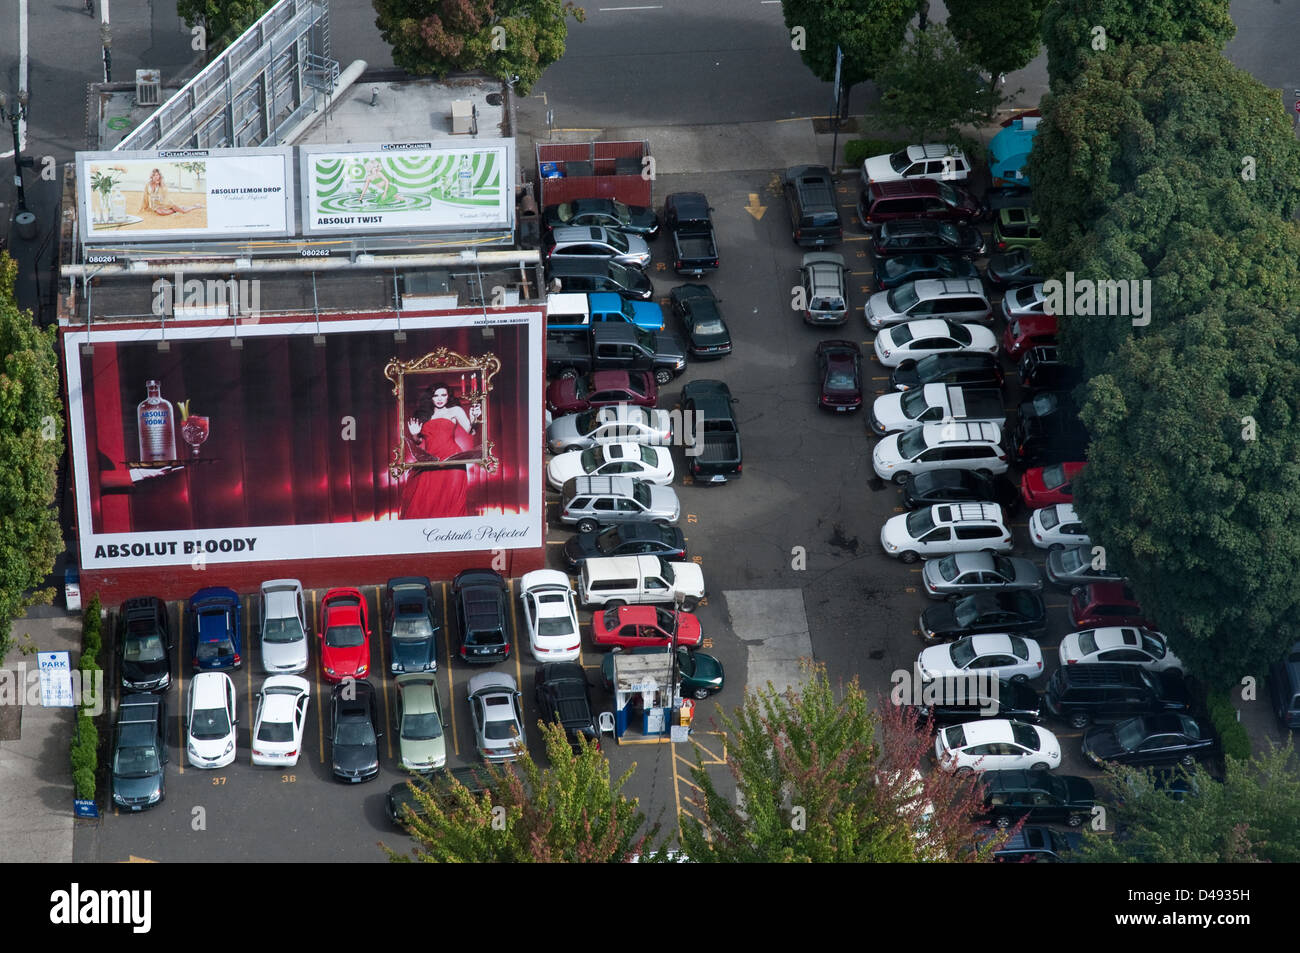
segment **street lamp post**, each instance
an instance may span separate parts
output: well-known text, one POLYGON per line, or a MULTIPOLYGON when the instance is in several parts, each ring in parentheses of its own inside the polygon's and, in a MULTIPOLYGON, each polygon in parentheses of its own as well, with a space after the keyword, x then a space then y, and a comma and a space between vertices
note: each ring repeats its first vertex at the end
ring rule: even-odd
POLYGON ((13 139, 15 163, 14 183, 16 188, 19 214, 28 212, 26 205, 22 169, 34 166, 34 160, 29 157, 22 157, 21 152, 19 122, 27 120, 28 94, 24 88, 18 95, 18 108, 8 109, 8 98, 4 93, 0 93, 0 121, 6 120, 10 123, 13 139))

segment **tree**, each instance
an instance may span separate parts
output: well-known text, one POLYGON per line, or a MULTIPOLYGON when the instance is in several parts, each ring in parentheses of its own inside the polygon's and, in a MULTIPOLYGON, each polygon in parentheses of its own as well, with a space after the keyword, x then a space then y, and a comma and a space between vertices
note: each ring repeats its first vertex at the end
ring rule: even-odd
POLYGON ((1071 860, 1098 863, 1132 862, 1187 864, 1257 862, 1294 863, 1300 860, 1300 773, 1291 747, 1270 747, 1268 752, 1245 761, 1228 758, 1224 782, 1217 782, 1200 766, 1175 773, 1191 791, 1179 800, 1155 785, 1152 772, 1129 768, 1109 769, 1106 784, 1116 795, 1114 834, 1086 834, 1084 842, 1071 856, 1071 860))
POLYGON ((971 849, 980 827, 970 819, 980 806, 975 780, 939 771, 922 776, 917 767, 932 745, 929 731, 918 730, 909 709, 882 701, 879 714, 873 712, 855 677, 837 700, 823 665, 808 663, 808 680, 802 690, 779 694, 771 687, 747 692, 742 706, 721 719, 728 739, 729 764, 738 789, 740 807, 718 788, 698 758, 691 776, 700 793, 690 799, 706 818, 702 823, 688 814, 682 817, 681 844, 688 857, 695 862, 889 862, 983 859, 991 847, 978 852, 971 849))
POLYGON ((1090 62, 1133 47, 1145 45, 1166 45, 1172 48, 1182 44, 1206 43, 1220 50, 1235 35, 1235 27, 1229 15, 1230 0, 1062 0, 1049 5, 1043 15, 1043 39, 1047 49, 1050 87, 1053 92, 1061 92, 1076 80, 1090 62))
POLYGON ((271 8, 275 0, 176 0, 177 15, 183 18, 187 26, 191 28, 202 25, 205 31, 204 44, 205 61, 228 46, 271 8))
POLYGON ((377 14, 376 24, 384 40, 392 46, 394 63, 414 74, 442 77, 453 71, 481 71, 512 84, 519 95, 526 95, 547 67, 564 55, 569 16, 579 22, 585 21, 585 11, 568 0, 372 0, 377 14))
POLYGON ((583 741, 579 752, 572 751, 561 725, 540 723, 550 767, 542 769, 524 749, 515 765, 483 769, 491 791, 478 798, 452 778, 449 798, 440 799, 424 784, 413 786, 424 815, 411 820, 408 830, 417 843, 410 858, 380 844, 393 861, 493 863, 497 862, 584 863, 625 862, 634 856, 653 853, 652 843, 659 835, 658 823, 643 833, 646 818, 637 808, 637 801, 620 793, 636 765, 611 784, 609 762, 595 745, 583 741))
POLYGON ((935 137, 952 139, 958 126, 981 120, 988 108, 989 94, 975 64, 957 45, 950 32, 941 24, 932 24, 925 30, 913 30, 906 45, 881 68, 879 78, 882 93, 879 103, 869 111, 878 120, 889 127, 906 129, 915 141, 932 141, 935 137))
POLYGON ((1090 381, 1081 415, 1092 437, 1087 468, 1075 486, 1076 507, 1111 568, 1128 577, 1139 601, 1158 624, 1190 671, 1215 687, 1226 688, 1251 674, 1260 684, 1267 669, 1300 635, 1300 593, 1294 585, 1295 566, 1300 564, 1300 537, 1293 531, 1300 518, 1300 313, 1266 308, 1227 309, 1221 306, 1181 318, 1155 333, 1129 339, 1109 359, 1106 371, 1090 381))
POLYGON ((799 52, 804 65, 822 82, 834 83, 837 45, 843 53, 840 93, 841 116, 847 116, 849 92, 853 86, 878 77, 878 69, 896 54, 904 39, 906 28, 920 6, 919 0, 782 0, 784 20, 791 35, 792 48, 799 52))
POLYGON ((41 330, 34 326, 30 312, 20 311, 13 297, 18 263, 0 252, 0 354, 4 355, 0 376, 0 494, 0 525, 5 529, 0 544, 0 624, 0 662, 11 644, 8 637, 14 620, 30 605, 50 602, 54 590, 42 587, 63 544, 53 503, 57 484, 57 468, 63 445, 63 413, 59 391, 59 369, 54 349, 55 329, 41 330))
POLYGON ((946 25, 958 42, 962 51, 985 71, 993 76, 1021 69, 1036 57, 1042 45, 1041 23, 1043 12, 1050 0, 947 0, 948 19, 946 25))

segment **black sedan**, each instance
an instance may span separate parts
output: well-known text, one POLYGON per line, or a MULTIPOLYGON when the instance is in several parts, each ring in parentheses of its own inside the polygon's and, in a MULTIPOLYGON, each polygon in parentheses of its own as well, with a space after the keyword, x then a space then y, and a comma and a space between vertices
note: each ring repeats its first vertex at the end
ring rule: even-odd
POLYGON ((893 369, 890 380, 893 390, 904 391, 933 383, 983 388, 1002 388, 1004 381, 1004 373, 996 357, 985 353, 956 351, 935 353, 916 361, 907 359, 893 369))
POLYGON ((564 554, 570 570, 578 570, 587 559, 597 557, 656 555, 672 560, 684 560, 686 556, 685 538, 682 530, 674 526, 663 526, 649 522, 614 524, 602 530, 580 533, 564 543, 564 554))
POLYGON ((1041 595, 1034 591, 1022 591, 978 593, 958 598, 928 608, 921 614, 920 625, 923 638, 930 642, 948 641, 982 633, 1020 633, 1044 628, 1046 620, 1046 609, 1041 595))
POLYGON ((378 738, 383 734, 379 727, 375 690, 369 681, 350 679, 334 687, 330 701, 330 731, 333 776, 354 783, 373 779, 379 772, 378 738))
POLYGON ((1094 727, 1086 732, 1083 739, 1083 754, 1093 764, 1101 766, 1108 762, 1136 766, 1161 765, 1176 763, 1188 765, 1210 753, 1215 743, 1209 729, 1187 715, 1170 713, 1137 717, 1112 725, 1094 727))
POLYGON ((385 595, 385 620, 392 644, 391 671, 396 674, 411 672, 437 671, 436 650, 436 637, 440 627, 436 621, 436 603, 430 580, 426 577, 401 577, 388 580, 385 595))
POLYGON ((816 359, 820 384, 819 407, 841 412, 859 410, 863 403, 862 370, 862 357, 860 348, 856 343, 846 340, 828 340, 819 343, 816 350, 816 359))
POLYGON ((973 257, 983 253, 985 246, 985 240, 979 228, 973 225, 969 225, 923 219, 886 222, 881 226, 873 242, 873 249, 876 259, 911 254, 935 254, 973 257))
POLYGON ((583 198, 556 205, 548 205, 542 211, 542 220, 545 227, 551 229, 560 226, 602 226, 653 240, 658 235, 660 224, 654 209, 638 206, 630 206, 616 200, 604 198, 583 198))
POLYGON ((956 469, 942 470, 929 471, 909 477, 904 486, 904 505, 910 509, 951 502, 996 502, 1010 508, 1014 506, 1018 498, 1014 487, 1005 479, 981 476, 973 471, 956 469))
MULTIPOLYGON (((1041 716, 1041 700, 1039 695, 1028 683, 1003 679, 986 687, 983 679, 977 679, 978 687, 973 691, 965 692, 963 697, 944 697, 942 691, 936 690, 932 699, 926 703, 926 684, 921 691, 923 704, 916 706, 915 711, 918 721, 924 721, 932 715, 936 728, 988 718, 1008 719, 1026 723, 1038 723, 1041 716)), ((933 684, 942 689, 958 684, 957 680, 941 680, 933 684)))
POLYGON ((933 254, 910 254, 891 258, 878 258, 875 263, 874 274, 876 290, 888 290, 910 281, 938 278, 979 278, 979 271, 971 261, 959 257, 933 254))
POLYGON ((1008 252, 994 255, 989 258, 986 271, 986 277, 991 285, 999 289, 1009 289, 1038 283, 1045 280, 1045 276, 1040 273, 1028 251, 1024 249, 1016 249, 1008 252))
POLYGON ((688 342, 690 358, 705 359, 723 356, 732 352, 732 342, 730 334, 719 308, 717 299, 710 288, 701 284, 686 284, 673 289, 670 293, 671 308, 680 323, 688 342))

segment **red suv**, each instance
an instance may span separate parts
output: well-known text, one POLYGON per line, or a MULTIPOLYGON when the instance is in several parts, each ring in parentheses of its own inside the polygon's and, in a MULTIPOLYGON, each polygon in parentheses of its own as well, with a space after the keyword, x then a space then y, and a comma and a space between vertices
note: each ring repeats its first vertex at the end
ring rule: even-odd
POLYGON ((1122 582, 1100 582, 1072 589, 1071 614, 1075 627, 1080 629, 1093 627, 1116 626, 1128 626, 1152 629, 1157 629, 1155 622, 1143 616, 1143 612, 1130 588, 1122 582))
POLYGON ((1022 498, 1026 507, 1031 510, 1058 504, 1071 504, 1073 500, 1073 481, 1086 465, 1084 462, 1067 462, 1044 467, 1031 468, 1025 471, 1020 484, 1022 498))
POLYGON ((876 182, 861 190, 857 207, 858 219, 864 228, 872 229, 884 222, 909 219, 932 219, 970 223, 983 218, 987 211, 969 193, 948 183, 927 179, 876 182))

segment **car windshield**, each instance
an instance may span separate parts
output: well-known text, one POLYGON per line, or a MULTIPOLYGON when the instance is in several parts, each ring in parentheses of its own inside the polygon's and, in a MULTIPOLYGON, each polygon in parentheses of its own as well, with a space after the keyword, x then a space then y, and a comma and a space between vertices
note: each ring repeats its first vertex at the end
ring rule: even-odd
POLYGON ((162 638, 157 635, 145 635, 141 636, 128 636, 125 642, 123 650, 124 661, 134 663, 142 663, 162 661, 165 657, 165 648, 162 638))
POLYGON ((1154 659, 1163 659, 1166 653, 1166 647, 1163 642, 1147 632, 1141 632, 1140 636, 1142 647, 1154 659))
POLYGON ((259 725, 256 740, 260 742, 275 743, 291 742, 293 738, 293 724, 289 722, 262 721, 259 725))
POLYGON ((1090 655, 1096 652, 1098 648, 1095 631, 1090 629, 1078 632, 1078 641, 1080 653, 1085 656, 1090 655))
POLYGON ((961 202, 956 191, 949 185, 942 182, 937 182, 939 194, 947 204, 955 206, 960 205, 961 202))
POLYGON ((910 324, 905 323, 892 327, 888 333, 889 338, 893 343, 896 348, 913 340, 914 335, 910 324))
POLYGON ((231 733, 231 725, 228 713, 224 708, 215 708, 211 709, 199 709, 193 712, 190 721, 190 736, 198 740, 216 740, 225 737, 231 733))
POLYGON ((117 750, 113 764, 113 774, 119 777, 132 778, 149 777, 160 772, 160 764, 156 748, 152 746, 124 747, 117 750))
POLYGON ((651 497, 649 487, 645 482, 639 482, 634 485, 633 492, 633 497, 635 501, 641 505, 644 509, 649 510, 651 503, 651 497))
MULTIPOLYGON (((537 633, 539 637, 562 636, 573 634, 574 628, 571 616, 566 613, 565 615, 539 618, 537 624, 537 633)), ((553 601, 562 602, 566 601, 563 596, 545 597, 541 602, 553 601)))
POLYGON ((603 621, 607 630, 612 630, 617 628, 619 624, 619 607, 614 607, 607 610, 603 613, 603 621))
POLYGON ((582 469, 587 472, 595 470, 605 459, 603 448, 592 448, 582 451, 579 459, 582 469))
POLYGON ((643 445, 639 446, 640 460, 648 466, 657 466, 659 462, 658 451, 654 448, 643 445))
POLYGON ((940 223, 939 234, 944 242, 954 246, 960 244, 960 238, 957 229, 949 223, 940 223))
MULTIPOLYGON (((703 335, 719 335, 725 332, 724 325, 720 318, 713 317, 709 317, 697 321, 694 327, 695 333, 703 335)), ((830 305, 824 310, 835 310, 830 305)))
POLYGON ((1200 740, 1202 736, 1198 724, 1191 718, 1184 716, 1179 716, 1178 721, 1181 732, 1191 740, 1200 740))
POLYGON ((609 273, 612 279, 621 287, 629 290, 635 287, 636 282, 630 269, 620 264, 613 262, 609 262, 609 273))
POLYGON ((1133 719, 1119 724, 1115 727, 1115 737, 1117 742, 1124 750, 1131 751, 1135 750, 1145 737, 1145 728, 1142 719, 1133 719))
POLYGON ((598 551, 602 553, 608 554, 617 552, 622 542, 621 529, 617 526, 613 526, 600 533, 596 538, 595 542, 595 546, 598 551))
POLYGON ((1001 555, 993 554, 993 570, 1002 578, 1008 580, 1014 580, 1016 574, 1014 566, 1010 559, 1001 555))
POLYGON ((979 603, 974 597, 958 601, 954 607, 954 617, 959 627, 970 627, 980 618, 979 603))
POLYGON ((195 653, 200 661, 208 661, 234 654, 233 645, 229 640, 200 642, 195 653))
POLYGON ((906 312, 919 302, 919 298, 916 293, 914 284, 906 284, 887 293, 887 301, 891 309, 895 312, 906 312))
POLYGON ((1040 750, 1040 738, 1037 732, 1032 726, 1012 721, 1012 732, 1014 740, 1024 748, 1034 751, 1040 750))
POLYGON ((970 330, 967 326, 959 324, 954 324, 949 322, 947 325, 947 330, 950 337, 959 344, 964 345, 969 345, 974 341, 970 330))
POLYGON ((1061 521, 1059 514, 1056 507, 1049 507, 1042 510, 1040 517, 1041 524, 1044 529, 1052 529, 1059 525, 1061 521))
POLYGON ((354 625, 340 625, 330 627, 327 631, 325 642, 329 647, 357 647, 364 644, 364 633, 360 626, 354 625))
POLYGON ((1064 466, 1060 464, 1045 467, 1042 472, 1042 478, 1044 485, 1047 489, 1054 489, 1060 487, 1066 482, 1064 466))
POLYGON ((418 604, 408 607, 399 607, 398 614, 394 617, 392 637, 398 640, 422 640, 431 637, 434 633, 434 628, 430 620, 418 604))
POLYGON ((420 714, 407 713, 403 719, 402 732, 402 738, 409 740, 431 740, 443 736, 443 728, 437 712, 429 712, 420 714))
POLYGON ((976 655, 972 640, 967 638, 958 640, 950 645, 950 657, 954 666, 959 669, 963 669, 975 659, 976 655))
POLYGON ((894 172, 901 174, 905 172, 911 164, 907 149, 903 149, 889 156, 890 165, 894 172))
POLYGON ((935 528, 936 524, 933 518, 931 509, 927 508, 907 514, 905 521, 907 529, 912 538, 919 538, 935 528))
POLYGON ((852 363, 847 361, 832 365, 826 379, 826 386, 831 389, 840 390, 850 390, 855 388, 857 384, 856 377, 852 363))
POLYGON ((1053 412, 1058 407, 1058 399, 1056 395, 1051 393, 1043 393, 1035 396, 1031 402, 1035 413, 1039 416, 1044 416, 1053 412))
POLYGON ((1068 574, 1076 573, 1083 569, 1085 564, 1089 562, 1084 555, 1087 549, 1079 548, 1073 548, 1062 551, 1059 557, 1064 571, 1068 574))
POLYGON ((659 561, 662 577, 671 587, 675 581, 674 572, 669 562, 660 556, 659 561))
POLYGON ((917 427, 900 434, 897 441, 897 445, 900 456, 906 460, 913 460, 927 448, 924 432, 923 428, 917 427))
POLYGON ((626 253, 629 249, 629 244, 625 237, 620 232, 610 229, 606 229, 604 236, 605 242, 610 246, 621 253, 626 253))
POLYGON ((303 640, 306 637, 301 624, 295 616, 287 619, 267 619, 264 624, 263 633, 264 641, 272 643, 291 643, 303 640))
POLYGON ((334 743, 339 746, 359 747, 375 745, 377 740, 373 727, 368 718, 350 718, 340 721, 336 727, 334 743))
POLYGON ((900 408, 907 419, 915 420, 928 409, 929 405, 922 388, 905 392, 902 396, 900 408))
POLYGON ((615 215, 622 223, 629 223, 631 218, 630 208, 627 205, 619 201, 612 201, 611 204, 615 215))
POLYGON ((509 717, 486 721, 482 731, 486 739, 499 741, 513 739, 519 737, 518 729, 510 712, 511 702, 507 696, 502 695, 485 698, 484 703, 486 709, 503 709, 509 717))
POLYGON ((957 561, 955 555, 949 555, 937 562, 936 571, 942 580, 946 582, 951 582, 958 574, 957 561))

